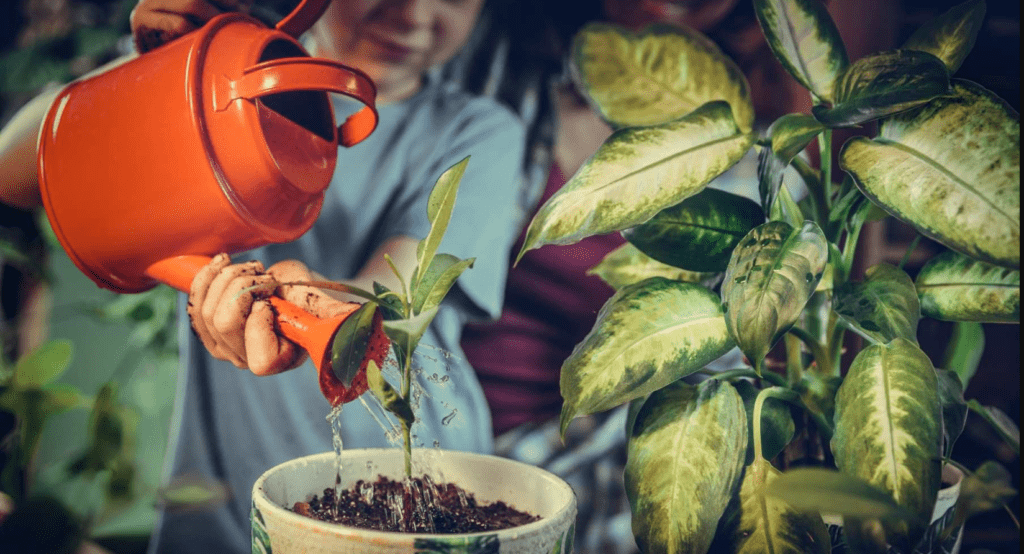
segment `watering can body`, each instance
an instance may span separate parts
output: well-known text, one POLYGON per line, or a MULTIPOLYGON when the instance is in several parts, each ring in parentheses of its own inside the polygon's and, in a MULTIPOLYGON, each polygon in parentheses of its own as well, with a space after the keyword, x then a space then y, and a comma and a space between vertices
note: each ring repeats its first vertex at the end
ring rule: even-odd
POLYGON ((334 172, 338 141, 353 143, 370 132, 377 116, 371 111, 358 112, 338 136, 327 91, 343 92, 373 106, 373 82, 357 71, 332 61, 311 58, 293 37, 241 14, 222 14, 194 32, 92 78, 70 84, 56 97, 43 123, 38 144, 41 195, 55 233, 76 265, 99 285, 117 292, 140 292, 158 284, 146 271, 154 264, 178 255, 211 255, 221 252, 239 252, 270 243, 292 241, 308 230, 318 215, 325 190, 334 172))
MULTIPOLYGON (((377 120, 374 83, 363 73, 334 61, 311 57, 296 40, 323 12, 330 0, 304 0, 274 28, 240 13, 224 13, 210 20, 200 29, 92 77, 71 83, 59 93, 45 116, 38 140, 39 185, 46 213, 57 238, 78 268, 99 286, 121 293, 142 292, 162 282, 188 293, 194 274, 218 252, 237 253, 268 244, 294 240, 308 230, 318 217, 325 191, 336 169, 337 147, 357 144, 374 130, 377 120), (327 92, 345 94, 366 105, 337 126, 327 92)), ((321 388, 332 404, 352 399, 357 391, 338 387, 328 368, 331 339, 350 311, 329 320, 318 319, 277 297, 271 298, 281 332, 308 351, 320 371, 321 388)), ((375 324, 373 357, 379 364, 388 346, 378 320, 375 324)))

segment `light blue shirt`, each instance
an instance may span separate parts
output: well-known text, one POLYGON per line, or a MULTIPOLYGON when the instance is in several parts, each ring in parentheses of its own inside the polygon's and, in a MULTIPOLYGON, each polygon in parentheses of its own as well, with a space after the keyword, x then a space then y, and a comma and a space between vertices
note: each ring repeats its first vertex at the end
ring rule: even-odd
MULTIPOLYGON (((425 337, 416 364, 423 369, 418 378, 423 393, 417 408, 420 421, 413 429, 416 445, 489 453, 493 447, 489 411, 474 373, 462 357, 459 341, 463 325, 470 320, 497 317, 500 311, 509 251, 526 215, 520 204, 524 133, 520 120, 492 100, 468 96, 433 76, 419 93, 404 102, 379 107, 380 125, 367 140, 349 149, 339 148, 337 168, 319 218, 311 230, 294 243, 270 246, 232 258, 235 262, 257 257, 267 265, 283 259, 297 259, 332 280, 352 278, 386 239, 402 234, 420 240, 429 228, 425 205, 432 186, 443 171, 470 155, 446 237, 438 251, 476 260, 449 295, 425 337)), ((161 514, 150 552, 242 553, 250 551, 250 501, 252 485, 263 472, 289 459, 332 450, 332 432, 326 417, 331 407, 319 391, 316 371, 310 363, 276 376, 258 377, 210 356, 189 328, 187 318, 181 316, 182 360, 166 477, 191 475, 223 482, 230 488, 231 499, 214 511, 161 514)), ((340 422, 344 448, 393 446, 376 421, 358 401, 345 405, 340 422)))

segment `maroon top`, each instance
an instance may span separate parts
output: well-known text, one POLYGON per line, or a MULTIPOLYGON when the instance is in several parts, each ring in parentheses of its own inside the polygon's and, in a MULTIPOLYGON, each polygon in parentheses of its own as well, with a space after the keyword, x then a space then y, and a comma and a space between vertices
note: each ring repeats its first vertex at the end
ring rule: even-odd
MULTIPOLYGON (((529 251, 509 273, 501 318, 494 323, 469 325, 465 328, 461 345, 470 364, 476 370, 492 412, 494 431, 496 435, 528 422, 543 422, 559 416, 562 400, 559 390, 559 376, 561 365, 592 328, 598 311, 614 291, 597 276, 586 275, 587 271, 600 262, 608 252, 625 243, 620 234, 612 234, 587 238, 573 245, 544 247, 529 251)), ((552 166, 540 205, 565 183, 565 178, 557 166, 552 166)), ((513 259, 523 244, 525 229, 513 249, 513 259)))

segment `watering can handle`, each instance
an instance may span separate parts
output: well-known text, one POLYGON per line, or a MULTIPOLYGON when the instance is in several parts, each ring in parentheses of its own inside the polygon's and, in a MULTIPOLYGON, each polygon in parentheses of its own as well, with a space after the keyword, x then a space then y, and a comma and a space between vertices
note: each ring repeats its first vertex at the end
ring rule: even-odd
POLYGON ((297 38, 314 24, 325 11, 331 0, 301 0, 295 8, 275 25, 275 29, 297 38))
MULTIPOLYGON (((307 351, 320 372, 330 369, 330 354, 334 336, 341 323, 362 304, 346 303, 349 309, 331 318, 322 319, 312 315, 280 297, 271 296, 269 300, 277 315, 277 321, 281 334, 307 351)), ((157 262, 149 267, 146 272, 149 276, 178 290, 186 293, 190 291, 192 281, 197 272, 210 262, 212 257, 198 255, 182 255, 157 262)))
POLYGON ((347 147, 358 143, 371 134, 377 125, 378 117, 375 106, 376 88, 371 79, 360 71, 332 60, 306 57, 272 59, 247 68, 239 79, 234 80, 224 77, 216 81, 213 97, 215 111, 224 111, 233 100, 242 99, 252 100, 262 96, 283 92, 311 90, 334 92, 348 96, 364 104, 363 108, 350 116, 337 129, 339 143, 347 147))

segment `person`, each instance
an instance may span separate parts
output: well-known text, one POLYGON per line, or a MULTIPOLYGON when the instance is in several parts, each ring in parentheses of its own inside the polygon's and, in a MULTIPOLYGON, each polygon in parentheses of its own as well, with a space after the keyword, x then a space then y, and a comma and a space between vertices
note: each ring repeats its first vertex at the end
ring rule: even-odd
MULTIPOLYGON (((267 246, 232 258, 223 253, 196 275, 188 301, 179 302, 181 362, 166 470, 168 483, 194 478, 224 482, 231 494, 227 502, 211 511, 160 511, 149 552, 249 552, 250 548, 250 488, 262 472, 288 459, 332 450, 332 430, 326 419, 330 406, 320 393, 315 373, 294 346, 274 335, 265 301, 238 294, 242 283, 275 278, 280 282, 327 278, 370 289, 374 280, 395 289, 398 285, 384 258, 386 253, 405 276, 415 264, 416 244, 428 231, 427 196, 441 172, 470 156, 448 231, 438 251, 476 260, 449 294, 420 345, 418 386, 424 392, 413 433, 416 445, 483 452, 493 450, 489 413, 484 396, 457 343, 463 326, 470 321, 498 316, 508 252, 525 216, 520 206, 524 141, 522 124, 512 111, 489 99, 470 95, 442 76, 441 67, 458 53, 486 8, 484 0, 334 0, 304 38, 310 54, 334 59, 367 73, 377 85, 378 127, 368 139, 350 148, 338 150, 337 170, 316 223, 303 237, 291 243, 267 246)), ((248 2, 234 0, 141 0, 132 14, 132 30, 142 53, 193 29, 224 10, 246 9, 248 2)), ((346 405, 336 425, 345 448, 393 446, 375 413, 352 404, 346 405)), ((310 312, 328 316, 341 298, 332 292, 300 287, 281 287, 276 293, 296 303, 311 295, 310 312)), ((22 125, 5 132, 11 137, 33 135, 41 100, 14 118, 22 125)), ((4 200, 20 206, 38 204, 38 190, 12 186, 3 190, 4 200)), ((32 147, 10 138, 0 143, 14 144, 0 155, 32 160, 32 147)), ((34 168, 20 168, 21 182, 35 179, 34 168)), ((348 108, 335 99, 336 112, 348 108)))
MULTIPOLYGON (((479 377, 491 409, 496 443, 496 453, 548 469, 571 483, 579 498, 575 549, 582 554, 602 553, 629 554, 638 551, 630 530, 630 511, 622 480, 625 455, 626 407, 575 419, 563 439, 558 433, 562 399, 559 388, 560 367, 593 326, 598 312, 615 290, 598 277, 587 272, 625 240, 617 233, 589 237, 571 245, 544 247, 527 252, 509 272, 502 315, 498 321, 470 324, 463 333, 462 348, 479 377)), ((588 21, 605 21, 638 31, 654 23, 685 26, 708 35, 740 67, 750 82, 759 132, 784 113, 811 111, 808 94, 781 68, 764 41, 750 1, 686 2, 675 0, 577 0, 568 7, 541 2, 520 4, 555 37, 540 55, 565 63, 547 63, 552 127, 547 146, 550 164, 539 206, 562 187, 613 131, 590 105, 570 75, 567 58, 571 37, 588 21)), ((709 185, 757 200, 756 155, 752 153, 709 185)), ((731 369, 743 363, 737 349, 708 368, 731 369)), ((844 36, 853 55, 865 53, 864 33, 844 36)), ((842 29, 851 11, 863 9, 859 1, 837 14, 842 29)), ((519 252, 525 233, 524 228, 510 254, 514 258, 519 252)))

